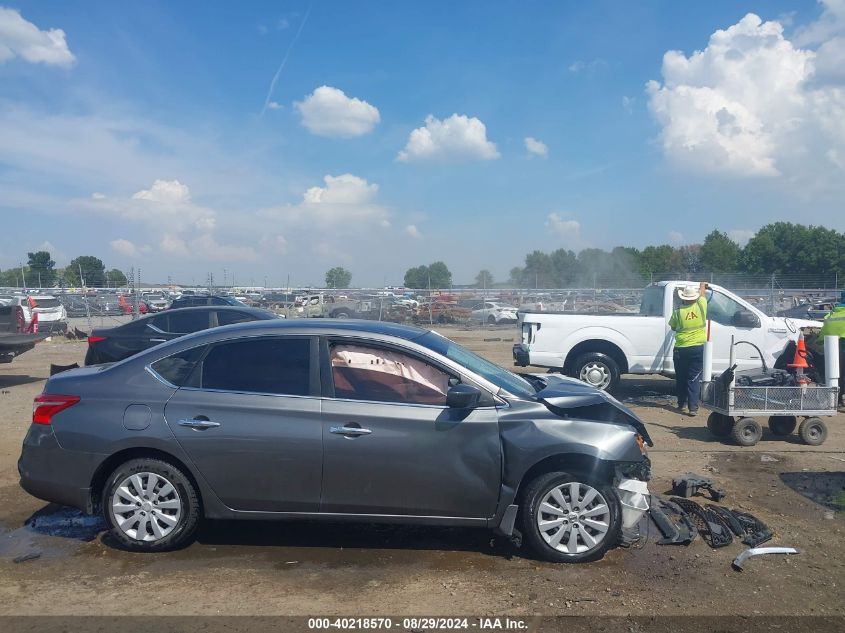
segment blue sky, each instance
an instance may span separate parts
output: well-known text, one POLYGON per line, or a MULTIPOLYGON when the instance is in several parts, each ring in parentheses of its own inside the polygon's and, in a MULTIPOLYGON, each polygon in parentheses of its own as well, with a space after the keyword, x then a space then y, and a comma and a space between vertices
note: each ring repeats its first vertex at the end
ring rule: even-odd
POLYGON ((531 250, 698 242, 715 227, 742 239, 771 220, 793 220, 845 230, 845 0, 793 2, 328 2, 19 2, 5 6, 0 2, 0 268, 9 268, 46 243, 60 265, 79 254, 96 254, 110 267, 141 267, 145 280, 203 281, 210 270, 219 278, 234 271, 237 283, 319 283, 330 266, 345 265, 357 284, 399 284, 406 268, 442 258, 464 284, 486 267, 500 280, 531 250))

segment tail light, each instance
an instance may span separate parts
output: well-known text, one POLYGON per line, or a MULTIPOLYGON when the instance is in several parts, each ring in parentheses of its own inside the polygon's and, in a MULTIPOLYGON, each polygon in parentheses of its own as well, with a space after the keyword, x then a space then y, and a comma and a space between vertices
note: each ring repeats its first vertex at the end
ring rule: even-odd
POLYGON ((42 393, 34 399, 33 405, 32 424, 50 425, 53 416, 62 411, 74 405, 80 401, 80 397, 76 396, 55 394, 46 394, 42 393))
POLYGON ((101 336, 88 336, 87 339, 88 344, 90 345, 90 344, 106 340, 107 337, 101 336))

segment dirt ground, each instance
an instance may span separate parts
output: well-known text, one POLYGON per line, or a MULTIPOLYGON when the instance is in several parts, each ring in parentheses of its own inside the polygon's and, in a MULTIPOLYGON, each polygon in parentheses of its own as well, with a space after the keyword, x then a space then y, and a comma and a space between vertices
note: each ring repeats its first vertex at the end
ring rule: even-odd
MULTIPOLYGON (((714 551, 699 539, 690 546, 658 546, 654 527, 637 548, 612 550, 599 562, 586 565, 557 565, 536 561, 504 539, 484 530, 296 523, 215 522, 204 526, 196 543, 179 552, 149 555, 120 552, 102 541, 101 521, 32 498, 19 488, 16 461, 30 420, 32 398, 40 392, 52 364, 82 363, 86 344, 53 339, 0 368, 0 615, 147 614, 153 605, 159 614, 361 615, 366 616, 415 614, 608 615, 845 615, 845 544, 842 506, 845 483, 845 414, 829 420, 829 439, 820 447, 808 447, 794 437, 782 441, 767 434, 753 449, 734 446, 713 439, 704 427, 706 415, 690 418, 670 411, 672 381, 663 378, 623 379, 622 395, 646 422, 656 445, 650 452, 654 468, 653 492, 667 492, 672 476, 691 471, 709 476, 727 490, 726 505, 752 512, 776 531, 771 545, 791 545, 802 550, 799 556, 770 556, 751 559, 742 573, 731 570, 731 560, 746 547, 738 543, 714 551)), ((444 328, 440 331, 506 367, 511 367, 512 327, 472 331, 444 328)))

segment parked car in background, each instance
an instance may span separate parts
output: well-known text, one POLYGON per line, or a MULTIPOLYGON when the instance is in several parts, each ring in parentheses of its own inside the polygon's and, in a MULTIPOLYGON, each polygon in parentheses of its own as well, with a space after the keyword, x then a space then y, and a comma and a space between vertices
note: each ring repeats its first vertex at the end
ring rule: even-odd
POLYGON ((517 309, 512 306, 500 303, 492 302, 487 301, 472 307, 472 320, 484 322, 489 324, 512 323, 516 323, 518 318, 517 309))
POLYGON ((22 488, 40 499, 103 514, 113 539, 128 549, 150 552, 183 547, 193 539, 201 519, 300 519, 487 527, 509 536, 519 529, 525 542, 543 559, 559 562, 582 562, 599 558, 638 522, 644 511, 633 506, 634 495, 647 495, 650 466, 645 447, 652 442, 638 416, 611 397, 577 381, 552 375, 520 377, 478 356, 438 334, 418 328, 377 322, 312 319, 295 321, 267 320, 212 329, 179 338, 109 366, 73 369, 52 376, 34 403, 32 420, 18 464, 22 488))
POLYGON ((13 304, 8 295, 0 296, 0 363, 8 363, 21 354, 33 348, 35 344, 49 335, 45 333, 32 333, 26 331, 27 327, 22 306, 18 303, 13 304))
POLYGON ((142 298, 147 307, 148 312, 153 313, 162 311, 168 308, 170 302, 163 294, 157 293, 143 293, 142 298))
POLYGON ((50 295, 32 295, 26 299, 31 307, 31 313, 38 314, 38 328, 39 332, 66 332, 68 325, 68 316, 64 307, 57 297, 50 295))
POLYGON ((120 326, 109 328, 94 328, 88 338, 88 348, 85 359, 85 365, 90 365, 120 361, 141 351, 187 334, 210 328, 237 323, 278 318, 271 312, 257 308, 222 306, 206 306, 168 310, 141 318, 120 326))
POLYGON ((199 306, 214 305, 246 307, 243 303, 232 297, 216 295, 198 295, 200 294, 187 295, 183 294, 181 298, 174 300, 171 304, 169 309, 174 309, 199 306))
POLYGON ((121 296, 114 294, 103 294, 95 297, 93 301, 97 312, 100 315, 120 315, 124 314, 124 309, 120 302, 121 296))
POLYGON ((77 294, 62 294, 57 296, 59 300, 65 308, 68 317, 85 317, 89 315, 95 315, 99 312, 95 301, 83 295, 77 294))
POLYGON ((418 322, 428 322, 445 323, 464 322, 469 320, 472 315, 472 311, 468 308, 461 307, 456 303, 435 301, 430 303, 424 303, 420 304, 416 312, 416 318, 418 322))

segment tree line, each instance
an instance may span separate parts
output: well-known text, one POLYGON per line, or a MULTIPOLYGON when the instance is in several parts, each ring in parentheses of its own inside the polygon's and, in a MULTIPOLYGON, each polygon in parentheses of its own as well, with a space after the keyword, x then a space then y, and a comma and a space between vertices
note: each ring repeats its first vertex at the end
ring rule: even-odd
MULTIPOLYGON (((666 244, 646 247, 641 250, 632 247, 618 246, 609 251, 593 248, 584 249, 578 253, 565 249, 558 249, 549 253, 537 250, 526 255, 524 265, 511 269, 508 285, 526 288, 544 288, 590 286, 600 279, 610 279, 621 285, 637 285, 650 278, 714 274, 799 276, 845 280, 845 234, 820 226, 809 226, 785 222, 778 222, 764 226, 742 247, 724 232, 715 229, 706 236, 702 243, 676 246, 666 244)), ((476 279, 476 286, 493 285, 489 271, 483 270, 476 279)))
POLYGON ((122 287, 128 284, 126 275, 118 269, 114 268, 107 270, 105 265, 99 258, 88 255, 76 257, 64 268, 56 268, 56 264, 48 251, 27 252, 27 264, 0 271, 0 286, 9 287, 48 288, 57 287, 122 287))

